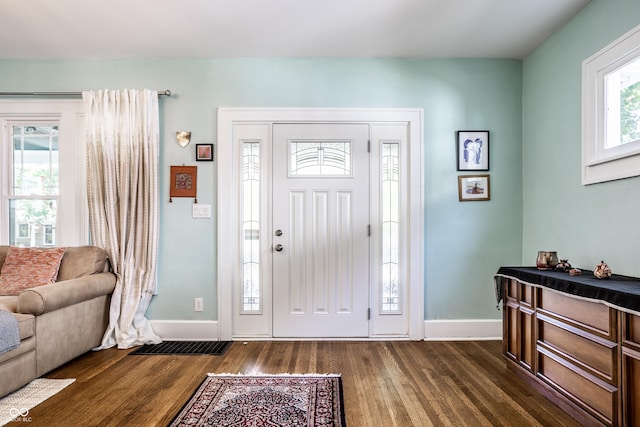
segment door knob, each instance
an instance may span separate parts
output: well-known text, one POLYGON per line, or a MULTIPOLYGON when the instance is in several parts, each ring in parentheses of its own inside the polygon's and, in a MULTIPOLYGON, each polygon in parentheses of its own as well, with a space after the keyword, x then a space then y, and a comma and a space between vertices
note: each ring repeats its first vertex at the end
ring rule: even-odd
POLYGON ((275 251, 279 252, 283 251, 284 248, 283 245, 280 244, 276 244, 274 247, 275 251))

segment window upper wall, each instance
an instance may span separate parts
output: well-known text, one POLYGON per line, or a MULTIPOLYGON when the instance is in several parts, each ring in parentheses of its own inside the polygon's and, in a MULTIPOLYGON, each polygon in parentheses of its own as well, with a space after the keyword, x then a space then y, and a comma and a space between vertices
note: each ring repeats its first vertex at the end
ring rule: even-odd
POLYGON ((636 176, 640 176, 640 25, 583 62, 582 147, 582 181, 583 185, 636 176))

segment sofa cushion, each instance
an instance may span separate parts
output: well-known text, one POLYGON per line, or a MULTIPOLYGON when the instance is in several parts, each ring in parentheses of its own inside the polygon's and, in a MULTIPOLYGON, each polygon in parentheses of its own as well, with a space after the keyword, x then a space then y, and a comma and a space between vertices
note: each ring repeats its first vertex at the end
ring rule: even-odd
POLYGON ((17 312, 17 305, 18 297, 14 296, 0 296, 0 309, 2 309, 13 313, 17 312))
POLYGON ((35 335, 35 316, 28 314, 14 313, 14 317, 15 316, 18 322, 19 332, 19 336, 21 340, 28 338, 35 335))
POLYGON ((0 296, 0 310, 4 310, 13 314, 18 321, 19 335, 20 339, 23 340, 34 335, 35 333, 35 315, 29 314, 17 313, 16 303, 18 298, 11 296, 0 296))
POLYGON ((68 280, 108 271, 109 269, 107 254, 105 250, 96 246, 90 246, 67 247, 61 262, 57 280, 58 281, 68 280))
POLYGON ((12 313, 18 321, 19 333, 20 339, 23 340, 34 335, 35 333, 35 316, 27 313, 18 313, 17 306, 18 297, 12 296, 0 296, 0 309, 12 313))
POLYGON ((2 391, 6 386, 7 382, 11 383, 11 377, 23 375, 23 372, 18 372, 18 369, 22 369, 25 371, 31 371, 30 379, 36 378, 36 359, 35 355, 36 339, 34 335, 28 338, 22 339, 19 347, 10 351, 0 355, 0 370, 3 374, 3 380, 0 384, 0 396, 3 396, 2 391), (20 368, 11 369, 7 369, 7 365, 3 365, 6 363, 14 366, 15 361, 20 368))
POLYGON ((58 272, 65 248, 24 248, 11 246, 8 250, 4 263, 0 272, 0 295, 17 295, 22 291, 32 287, 54 283, 58 276, 58 272))

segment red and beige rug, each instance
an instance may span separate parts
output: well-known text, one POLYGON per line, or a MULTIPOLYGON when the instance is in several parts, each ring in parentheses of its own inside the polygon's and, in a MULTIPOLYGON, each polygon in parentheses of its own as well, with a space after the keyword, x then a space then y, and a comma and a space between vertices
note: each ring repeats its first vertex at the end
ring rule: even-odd
POLYGON ((260 375, 254 376, 219 374, 209 374, 170 425, 175 426, 299 426, 312 427, 323 426, 342 427, 346 426, 343 406, 341 376, 337 375, 317 375, 313 374, 301 375, 260 375))

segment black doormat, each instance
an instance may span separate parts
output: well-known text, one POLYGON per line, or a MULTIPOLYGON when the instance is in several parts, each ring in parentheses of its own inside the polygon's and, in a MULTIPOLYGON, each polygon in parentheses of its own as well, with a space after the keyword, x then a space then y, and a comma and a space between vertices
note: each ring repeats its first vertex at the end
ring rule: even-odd
POLYGON ((231 345, 233 341, 163 341, 162 343, 156 344, 146 344, 131 352, 130 355, 222 355, 231 345))

